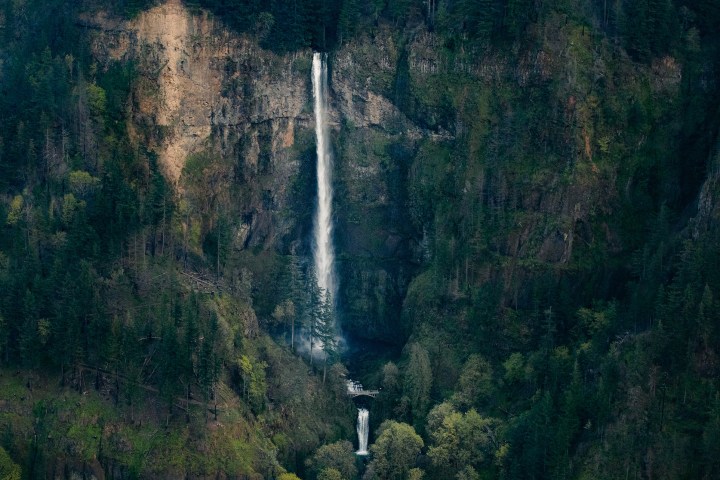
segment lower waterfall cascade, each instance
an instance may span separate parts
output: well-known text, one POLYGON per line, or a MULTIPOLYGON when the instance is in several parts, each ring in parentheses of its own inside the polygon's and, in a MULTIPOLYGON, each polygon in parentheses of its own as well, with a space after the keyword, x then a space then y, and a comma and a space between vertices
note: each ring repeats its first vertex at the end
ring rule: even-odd
POLYGON ((356 452, 357 455, 367 455, 368 453, 367 449, 368 445, 369 431, 369 411, 364 408, 358 408, 357 428, 358 440, 358 449, 356 452))

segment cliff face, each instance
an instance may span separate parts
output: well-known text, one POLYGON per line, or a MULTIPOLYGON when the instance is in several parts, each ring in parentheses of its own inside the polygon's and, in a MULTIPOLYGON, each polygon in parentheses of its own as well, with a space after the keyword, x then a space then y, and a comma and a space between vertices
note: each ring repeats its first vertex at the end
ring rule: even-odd
MULTIPOLYGON (((684 109, 684 67, 669 55, 641 65, 592 38, 583 27, 552 16, 537 34, 538 42, 507 54, 486 45, 451 46, 439 35, 422 29, 398 34, 387 27, 348 43, 334 53, 332 83, 342 124, 338 134, 338 239, 346 261, 341 263, 343 296, 350 322, 371 335, 382 335, 383 326, 394 327, 402 314, 408 326, 451 315, 462 324, 487 283, 498 285, 500 305, 521 309, 531 304, 531 286, 540 279, 551 292, 563 278, 593 279, 594 287, 572 286, 572 296, 614 295, 614 276, 627 267, 627 256, 637 249, 658 204, 692 202, 699 187, 697 180, 680 180, 691 167, 679 167, 675 159, 680 145, 687 141, 678 109, 684 109), (658 184, 648 188, 647 178, 658 184)), ((709 92, 712 86, 700 81, 696 87, 709 92)), ((702 157, 688 160, 702 166, 702 157)))
MULTIPOLYGON (((626 57, 615 61, 612 70, 606 63, 612 52, 594 42, 582 29, 559 18, 548 21, 543 41, 510 57, 479 47, 455 50, 441 45, 442 38, 425 30, 395 34, 387 26, 345 44, 330 56, 331 112, 336 174, 336 239, 339 254, 340 302, 347 328, 363 336, 391 338, 400 318, 410 283, 419 271, 431 269, 443 295, 459 300, 487 281, 499 282, 506 302, 523 303, 521 284, 541 272, 580 271, 588 267, 585 257, 600 252, 611 256, 631 247, 622 232, 625 227, 615 214, 635 201, 630 193, 647 172, 631 161, 653 147, 653 129, 631 126, 669 115, 678 103, 682 69, 670 56, 657 60, 648 69, 639 69, 626 57), (602 101, 603 95, 631 97, 631 108, 602 101)), ((114 61, 133 62, 140 73, 131 102, 131 131, 138 144, 151 147, 180 195, 185 195, 184 167, 189 157, 220 158, 220 168, 203 171, 209 185, 214 182, 232 193, 228 200, 242 220, 233 226, 235 248, 259 247, 287 253, 292 244, 308 245, 314 190, 314 142, 310 79, 311 51, 279 55, 258 47, 257 39, 236 35, 206 13, 193 13, 171 0, 124 23, 100 15, 83 20, 93 26, 92 47, 101 66, 114 61)), ((679 127, 670 123, 663 135, 670 138, 679 127)))
MULTIPOLYGON (((140 74, 130 101, 131 119, 128 128, 137 143, 156 152, 165 174, 182 198, 186 193, 183 171, 189 156, 210 154, 222 158, 224 186, 231 191, 242 219, 233 236, 237 249, 253 246, 286 250, 291 243, 306 244, 314 203, 314 137, 310 79, 311 51, 281 56, 260 48, 256 41, 232 33, 206 13, 192 13, 178 2, 167 2, 125 23, 100 14, 82 20, 92 28, 92 49, 99 64, 105 68, 113 62, 133 63, 140 74)), ((369 318, 378 324, 366 333, 372 335, 387 331, 387 322, 398 317, 403 293, 411 276, 417 238, 409 226, 403 193, 407 166, 395 165, 390 150, 411 152, 428 133, 413 124, 392 102, 373 88, 363 64, 356 61, 360 47, 369 58, 378 58, 383 72, 393 72, 396 53, 379 55, 365 45, 349 45, 331 59, 331 116, 337 172, 338 232, 343 310, 360 330, 366 329, 369 318)), ((382 39, 379 48, 393 48, 389 39, 382 39)))
POLYGON ((84 19, 96 28, 92 36, 93 51, 100 64, 106 66, 115 61, 134 64, 139 73, 130 104, 132 114, 129 130, 138 143, 155 151, 167 177, 180 193, 184 192, 183 170, 189 157, 203 154, 222 159, 221 175, 227 186, 240 181, 239 208, 244 220, 236 238, 240 248, 257 245, 270 246, 294 226, 281 215, 287 207, 289 187, 299 171, 299 155, 295 144, 296 131, 306 132, 312 128, 309 107, 308 62, 304 55, 278 56, 259 48, 256 43, 231 33, 207 14, 192 13, 178 2, 171 1, 143 13, 130 22, 121 22, 101 16, 84 19))
MULTIPOLYGON (((718 323, 720 186, 718 146, 718 37, 713 24, 720 14, 709 2, 583 2, 581 9, 561 0, 486 12, 485 2, 409 2, 326 2, 327 10, 305 0, 284 11, 284 2, 135 0, 119 1, 18 0, 0 5, 0 389, 2 449, 31 476, 108 476, 277 478, 286 470, 312 476, 329 442, 354 438, 355 407, 348 402, 343 365, 311 362, 298 337, 313 297, 302 269, 309 263, 315 188, 315 140, 310 85, 311 51, 277 54, 302 45, 334 44, 328 55, 340 319, 350 347, 343 359, 353 377, 383 392, 372 403, 372 429, 386 419, 415 425, 431 453, 416 464, 429 477, 604 477, 720 478, 717 449, 720 427, 717 384, 720 366, 718 323), (432 455, 448 448, 445 416, 457 427, 484 430, 459 457, 474 459, 472 465, 432 455), (286 344, 295 325, 295 352, 286 344), (137 16, 123 21, 105 11, 137 16), (186 4, 207 6, 220 18, 186 4)), ((381 450, 366 470, 380 475, 381 450)))
POLYGON ((346 45, 331 58, 333 106, 339 117, 339 124, 336 130, 337 219, 336 240, 340 254, 338 265, 341 279, 340 299, 346 330, 361 337, 400 341, 397 335, 403 299, 410 281, 417 271, 422 257, 418 227, 412 221, 408 207, 408 173, 412 158, 421 143, 434 133, 421 127, 402 112, 392 101, 387 89, 378 88, 378 82, 388 82, 393 78, 398 56, 398 46, 387 30, 372 41, 366 39, 346 45))

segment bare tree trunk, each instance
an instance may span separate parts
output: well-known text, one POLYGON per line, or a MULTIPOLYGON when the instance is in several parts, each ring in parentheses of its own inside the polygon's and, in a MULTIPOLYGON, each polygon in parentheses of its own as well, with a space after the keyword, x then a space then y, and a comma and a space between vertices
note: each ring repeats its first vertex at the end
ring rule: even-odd
POLYGON ((310 342, 310 364, 312 367, 313 363, 313 354, 314 342, 314 338, 312 333, 311 331, 310 342))
POLYGON ((189 223, 189 213, 188 215, 188 219, 187 217, 186 222, 183 229, 183 268, 187 268, 187 261, 188 239, 188 229, 190 228, 189 223))
POLYGON ((116 367, 115 372, 115 405, 117 406, 119 401, 120 389, 120 385, 118 373, 116 367))
POLYGON ((186 423, 190 423, 190 416, 189 412, 190 406, 190 385, 188 384, 186 392, 186 423))
POLYGON ((326 353, 323 365, 323 385, 325 385, 326 380, 327 362, 327 355, 326 353))
POLYGON ((163 214, 162 223, 161 240, 160 255, 163 256, 164 254, 165 237, 166 221, 166 198, 164 195, 163 200, 163 214))

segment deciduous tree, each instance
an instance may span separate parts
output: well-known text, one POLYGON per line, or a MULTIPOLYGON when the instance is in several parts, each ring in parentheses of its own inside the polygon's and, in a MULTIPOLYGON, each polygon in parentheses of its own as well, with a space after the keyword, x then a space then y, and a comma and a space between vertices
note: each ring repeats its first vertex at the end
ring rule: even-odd
POLYGON ((373 459, 368 468, 372 473, 372 477, 381 480, 405 480, 411 468, 415 465, 416 459, 425 443, 410 425, 389 420, 382 423, 379 429, 377 439, 370 449, 373 459))

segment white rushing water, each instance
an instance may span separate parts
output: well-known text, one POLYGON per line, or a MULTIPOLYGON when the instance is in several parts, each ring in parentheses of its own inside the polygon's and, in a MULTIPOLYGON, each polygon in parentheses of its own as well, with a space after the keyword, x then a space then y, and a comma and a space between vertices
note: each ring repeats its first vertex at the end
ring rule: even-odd
MULTIPOLYGON (((356 427, 358 438, 358 449, 356 452, 357 455, 367 455, 368 453, 367 449, 368 445, 369 427, 369 411, 364 408, 358 408, 357 427, 356 427)), ((363 391, 363 386, 359 382, 351 380, 346 380, 347 390, 349 394, 355 393, 363 391)))
POLYGON ((351 380, 347 380, 346 383, 348 393, 350 394, 362 391, 363 390, 363 386, 359 382, 351 380))
MULTIPOLYGON (((334 300, 337 289, 334 272, 334 252, 332 240, 332 159, 329 146, 326 114, 327 110, 327 67, 324 54, 314 52, 312 67, 312 79, 316 128, 317 158, 317 197, 318 201, 314 221, 314 262, 318 286, 324 296, 329 296, 331 307, 334 311, 334 300)), ((369 431, 369 411, 364 408, 359 408, 357 421, 358 447, 357 455, 367 455, 369 431)), ((362 385, 353 381, 348 381, 347 386, 349 393, 362 391, 362 385)))
POLYGON ((369 411, 364 408, 358 408, 357 430, 359 447, 356 453, 358 455, 367 455, 368 453, 367 449, 368 445, 369 425, 369 411))
POLYGON ((324 53, 314 53, 312 67, 312 79, 316 128, 317 158, 317 205, 314 222, 314 262, 318 285, 323 295, 329 295, 331 305, 334 310, 334 301, 336 290, 334 271, 334 253, 332 239, 332 158, 330 153, 326 115, 327 107, 327 67, 324 53))

